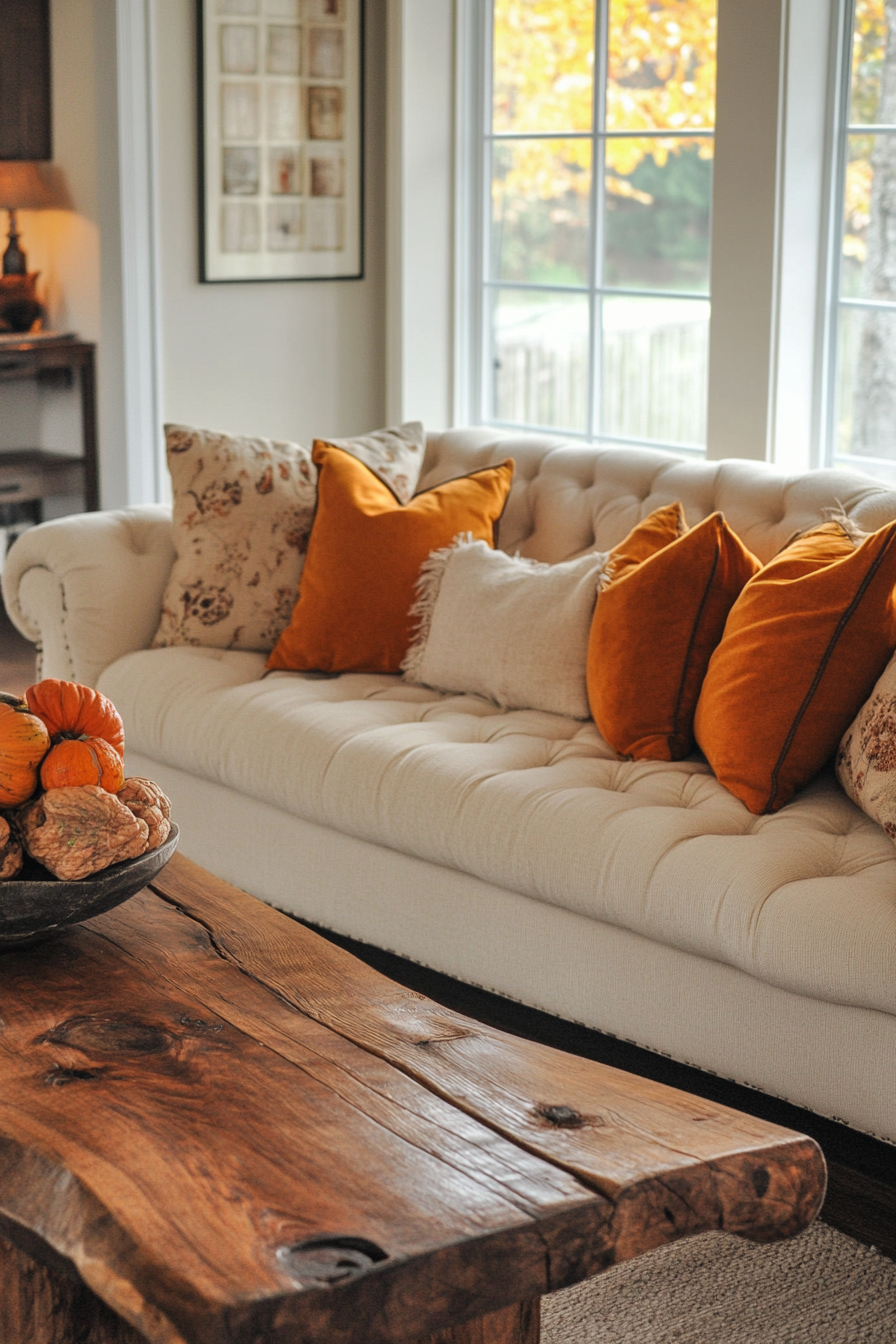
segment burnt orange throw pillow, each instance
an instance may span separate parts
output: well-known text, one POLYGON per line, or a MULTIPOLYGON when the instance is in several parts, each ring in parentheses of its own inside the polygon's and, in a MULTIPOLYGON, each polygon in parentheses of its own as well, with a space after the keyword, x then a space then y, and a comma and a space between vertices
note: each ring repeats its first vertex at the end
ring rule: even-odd
POLYGON ((809 531, 786 547, 746 587, 729 616, 722 641, 712 657, 694 721, 697 740, 719 780, 755 814, 776 812, 823 767, 869 694, 896 646, 896 524, 888 525, 858 544, 838 521, 831 521, 809 531))
POLYGON ((623 757, 666 761, 682 759, 693 749, 693 719, 707 665, 722 635, 728 613, 747 581, 761 567, 717 512, 684 534, 640 561, 623 562, 613 568, 609 582, 599 596, 590 634, 587 675, 589 700, 596 725, 608 743, 623 757))
POLYGON ((607 566, 607 581, 617 578, 687 532, 688 528, 681 503, 676 501, 669 505, 659 507, 632 528, 624 540, 611 550, 607 566))
POLYGON ((512 460, 417 494, 404 507, 372 469, 342 450, 317 440, 312 456, 319 469, 317 506, 299 592, 290 623, 268 659, 268 669, 398 673, 412 636, 409 612, 415 598, 415 585, 421 566, 432 551, 449 545, 460 532, 494 545, 496 525, 503 510, 514 473, 512 460))

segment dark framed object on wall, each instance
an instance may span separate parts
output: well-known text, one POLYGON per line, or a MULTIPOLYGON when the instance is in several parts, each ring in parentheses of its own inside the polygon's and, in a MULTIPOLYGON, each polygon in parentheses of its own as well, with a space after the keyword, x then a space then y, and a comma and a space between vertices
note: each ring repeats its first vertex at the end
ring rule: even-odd
POLYGON ((0 0, 0 160, 48 160, 52 158, 51 121, 51 89, 49 0, 0 0))
POLYGON ((200 278, 206 282, 355 278, 363 276, 363 0, 198 0, 199 36, 200 278))

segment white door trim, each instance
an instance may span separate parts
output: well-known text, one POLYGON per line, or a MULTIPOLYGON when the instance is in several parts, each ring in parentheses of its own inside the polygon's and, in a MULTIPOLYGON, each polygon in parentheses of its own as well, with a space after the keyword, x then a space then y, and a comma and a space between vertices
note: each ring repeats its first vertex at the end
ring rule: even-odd
POLYGON ((153 44, 151 0, 116 0, 117 36, 122 319, 125 396, 125 436, 128 504, 155 502, 164 497, 166 480, 161 437, 161 374, 158 289, 155 147, 152 66, 153 44))
POLYGON ((98 221, 100 232, 101 298, 101 333, 98 351, 101 503, 106 508, 154 502, 166 496, 161 431, 161 400, 154 127, 153 105, 151 0, 98 0, 94 11, 97 84, 98 221))

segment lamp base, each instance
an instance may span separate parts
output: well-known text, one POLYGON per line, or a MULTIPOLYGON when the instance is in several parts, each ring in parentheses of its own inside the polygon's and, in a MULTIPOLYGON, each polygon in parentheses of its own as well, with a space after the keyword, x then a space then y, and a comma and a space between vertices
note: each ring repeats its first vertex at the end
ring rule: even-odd
POLYGON ((9 208, 9 225, 8 244, 2 258, 2 270, 3 276, 27 276, 27 264, 26 257, 19 244, 20 236, 17 229, 16 209, 9 208))
POLYGON ((0 275, 0 331, 29 332, 35 324, 45 316, 45 310, 36 295, 36 283, 40 272, 35 272, 22 275, 0 275))

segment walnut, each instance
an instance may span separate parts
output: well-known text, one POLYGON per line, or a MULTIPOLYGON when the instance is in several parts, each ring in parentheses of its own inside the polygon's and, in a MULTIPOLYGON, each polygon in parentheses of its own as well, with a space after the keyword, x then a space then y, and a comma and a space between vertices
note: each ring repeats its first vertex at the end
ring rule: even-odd
POLYGON ((9 879, 17 875, 23 865, 23 850, 16 835, 6 820, 0 816, 0 881, 9 879))
POLYGON ((140 777, 131 777, 126 780, 117 797, 136 817, 146 822, 149 829, 147 849, 153 849, 164 843, 170 833, 170 802, 160 788, 153 781, 140 777))
POLYGON ((147 848, 148 828, 145 822, 137 817, 114 795, 94 785, 53 788, 20 810, 18 821, 26 851, 57 877, 64 879, 81 879, 113 864, 142 854, 147 848))

